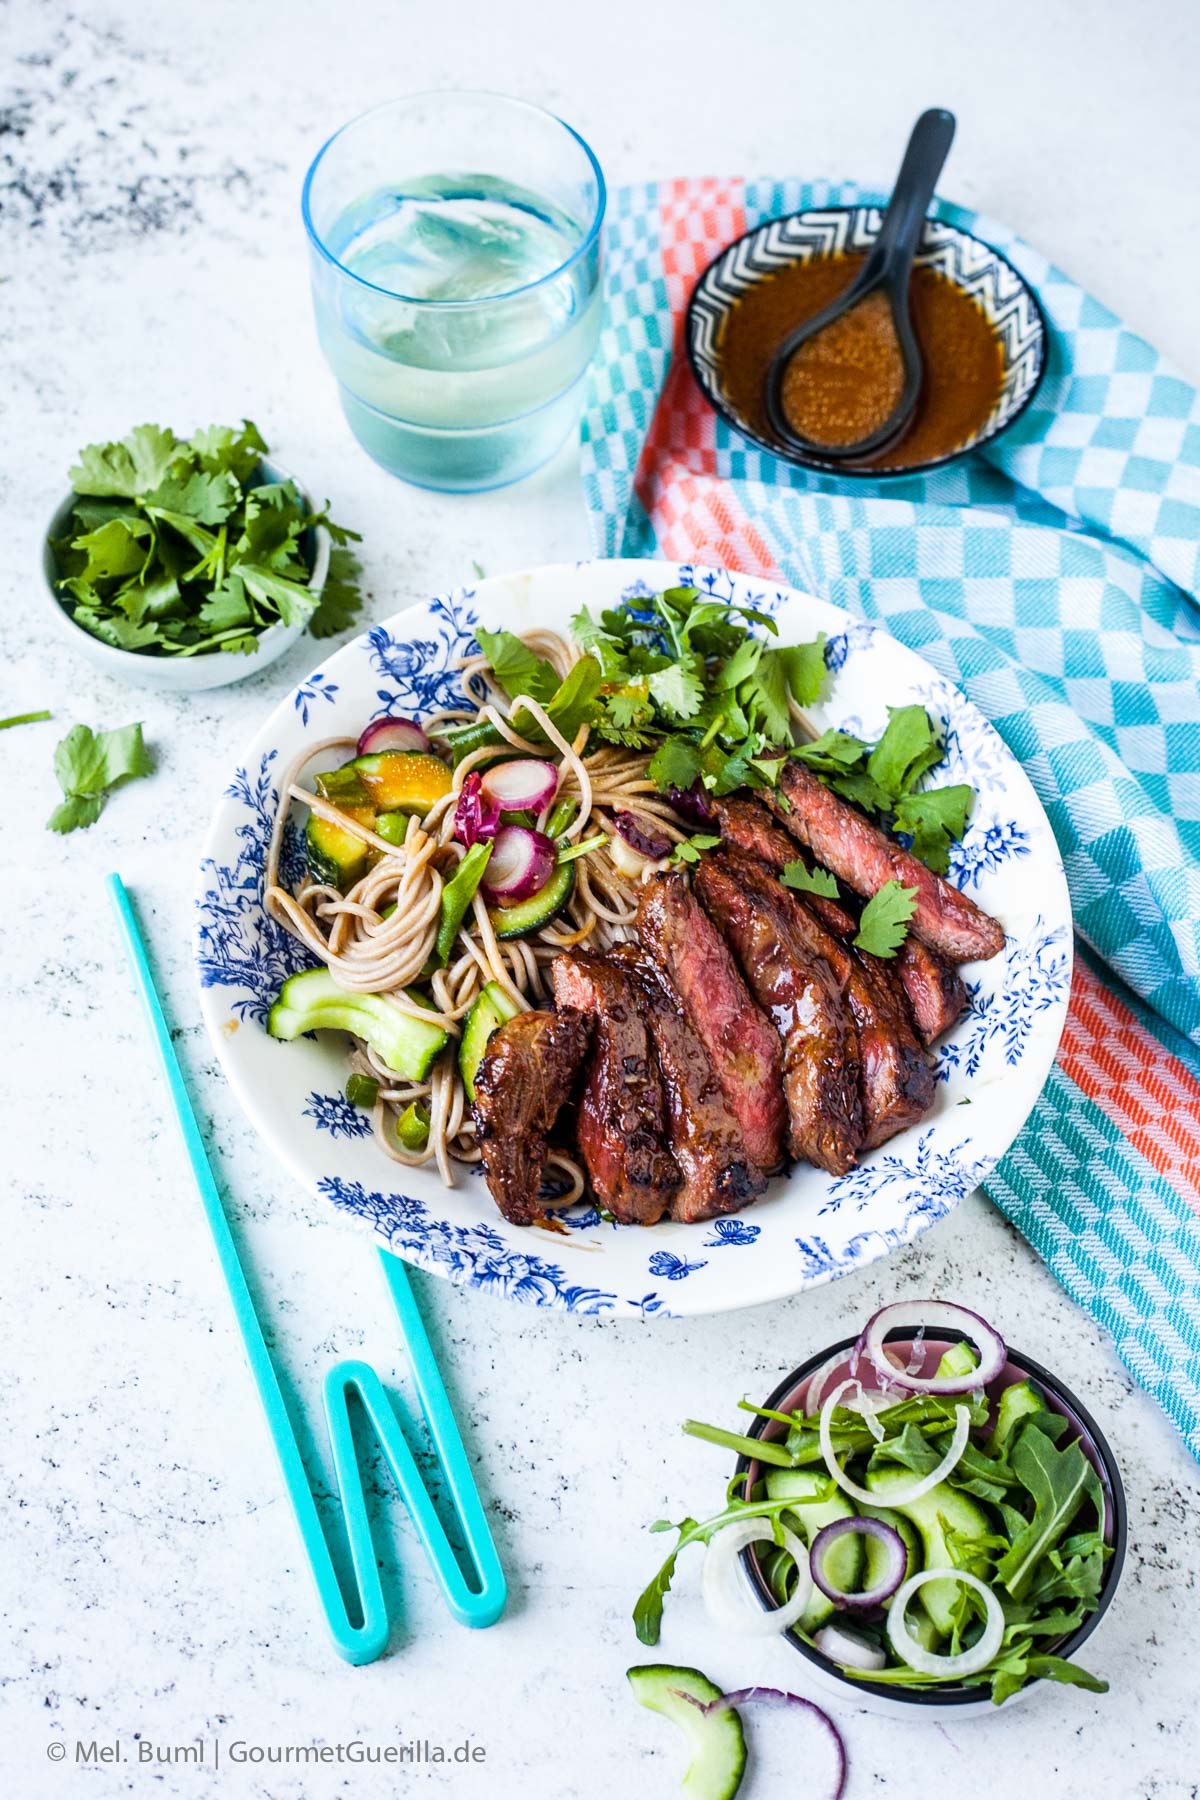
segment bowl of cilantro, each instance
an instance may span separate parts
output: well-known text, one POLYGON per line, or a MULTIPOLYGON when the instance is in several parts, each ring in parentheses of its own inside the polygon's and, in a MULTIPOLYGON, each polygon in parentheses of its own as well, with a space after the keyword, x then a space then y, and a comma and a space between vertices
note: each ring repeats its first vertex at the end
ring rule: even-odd
POLYGON ((138 425, 120 441, 86 446, 70 472, 71 490, 53 513, 43 545, 43 570, 48 601, 60 629, 92 664, 122 679, 170 691, 213 689, 259 672, 290 649, 306 630, 318 638, 343 629, 357 614, 356 565, 347 545, 358 536, 333 523, 293 478, 268 458, 267 445, 251 421, 236 427, 210 426, 185 439, 156 424, 138 425))

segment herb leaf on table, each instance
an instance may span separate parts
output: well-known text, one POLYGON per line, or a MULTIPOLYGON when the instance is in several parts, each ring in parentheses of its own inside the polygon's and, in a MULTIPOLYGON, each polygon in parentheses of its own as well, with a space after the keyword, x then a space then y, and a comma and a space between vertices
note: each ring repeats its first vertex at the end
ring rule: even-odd
POLYGON ((103 809, 110 792, 127 781, 151 774, 154 765, 143 740, 141 723, 97 733, 85 725, 75 725, 59 743, 54 754, 54 771, 65 798, 48 819, 48 828, 62 834, 94 824, 103 809))

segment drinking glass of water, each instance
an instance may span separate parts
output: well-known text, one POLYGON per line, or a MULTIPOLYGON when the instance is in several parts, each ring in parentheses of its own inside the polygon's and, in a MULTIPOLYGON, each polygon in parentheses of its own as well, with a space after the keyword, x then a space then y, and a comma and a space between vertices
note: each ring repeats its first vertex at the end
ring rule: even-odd
POLYGON ((318 334, 354 435, 378 464, 409 481, 444 490, 478 490, 514 481, 548 460, 575 424, 601 320, 600 265, 605 186, 598 161, 582 138, 556 117, 528 103, 486 93, 446 91, 383 104, 343 127, 322 147, 307 174, 303 194, 318 334))

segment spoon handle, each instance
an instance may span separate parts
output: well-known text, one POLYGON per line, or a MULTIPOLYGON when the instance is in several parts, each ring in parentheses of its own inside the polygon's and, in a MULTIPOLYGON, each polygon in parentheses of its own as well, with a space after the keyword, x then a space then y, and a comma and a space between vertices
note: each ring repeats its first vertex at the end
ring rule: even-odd
POLYGON ((918 244, 929 204, 952 143, 955 131, 955 117, 947 109, 933 108, 922 113, 913 128, 873 253, 872 260, 878 267, 887 263, 893 276, 902 272, 905 277, 918 244))

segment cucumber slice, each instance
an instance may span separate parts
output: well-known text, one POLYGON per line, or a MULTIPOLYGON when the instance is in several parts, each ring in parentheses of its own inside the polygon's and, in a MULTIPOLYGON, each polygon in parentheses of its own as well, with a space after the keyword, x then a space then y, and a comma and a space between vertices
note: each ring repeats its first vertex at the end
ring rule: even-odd
MULTIPOLYGON (((764 1483, 771 1499, 791 1498, 797 1502, 794 1514, 797 1529, 808 1546, 823 1527, 840 1519, 856 1516, 856 1509, 846 1496, 837 1491, 828 1499, 815 1499, 831 1483, 823 1467, 819 1469, 771 1469, 764 1483)), ((831 1549, 827 1566, 830 1577, 844 1592, 855 1592, 861 1584, 864 1557, 862 1537, 848 1533, 831 1549)), ((815 1586, 797 1628, 810 1635, 826 1623, 836 1610, 834 1602, 815 1586)))
MULTIPOLYGON (((949 1552, 944 1533, 946 1525, 968 1537, 987 1534, 994 1530, 990 1520, 975 1499, 943 1482, 918 1499, 894 1507, 915 1526, 922 1543, 925 1568, 955 1569, 956 1565, 949 1552)), ((962 1597, 962 1585, 954 1579, 927 1582, 920 1591, 926 1612, 939 1632, 947 1636, 952 1629, 954 1616, 962 1597)), ((868 1472, 867 1485, 886 1506, 889 1491, 902 1490, 913 1483, 911 1471, 898 1468, 868 1472)), ((988 1573, 985 1561, 965 1564, 967 1571, 983 1577, 988 1573)))
POLYGON ((493 906, 488 908, 488 916, 498 940, 505 941, 529 936, 549 923, 564 909, 571 897, 575 882, 574 863, 560 864, 543 887, 527 899, 510 906, 493 906))
POLYGON ((384 996, 349 992, 338 985, 327 968, 321 967, 298 972, 285 982, 266 1022, 269 1035, 288 1042, 310 1031, 326 1029, 345 1030, 366 1041, 388 1068, 408 1080, 424 1081, 433 1062, 448 1041, 448 1034, 440 1024, 426 1023, 402 1013, 384 996))
MULTIPOLYGON (((335 887, 344 894, 367 871, 376 852, 361 837, 315 814, 310 814, 305 830, 306 856, 310 872, 316 881, 335 887)), ((370 817, 362 822, 372 823, 370 817)))
POLYGON ((475 1095, 475 1078, 488 1041, 493 1031, 510 1018, 517 1016, 522 1009, 498 983, 488 983, 480 992, 465 1018, 458 1056, 459 1068, 468 1099, 473 1103, 475 1095))
MULTIPOLYGON (((864 1514, 879 1520, 897 1531, 905 1546, 907 1556, 904 1580, 923 1566, 919 1534, 910 1520, 900 1513, 886 1508, 862 1505, 859 1510, 864 1514)), ((876 1538, 866 1537, 865 1542, 865 1566, 862 1586, 868 1592, 881 1581, 889 1564, 889 1558, 885 1548, 876 1538)))
POLYGON ((732 1707, 707 1716, 699 1707, 720 1698, 721 1690, 695 1668, 659 1664, 636 1666, 626 1673, 638 1703, 672 1721, 685 1736, 691 1758, 680 1789, 691 1800, 733 1800, 742 1782, 747 1756, 744 1732, 739 1714, 732 1707))

